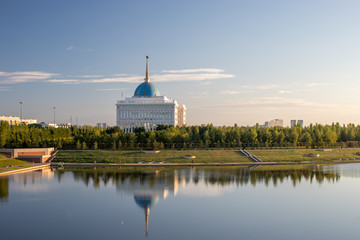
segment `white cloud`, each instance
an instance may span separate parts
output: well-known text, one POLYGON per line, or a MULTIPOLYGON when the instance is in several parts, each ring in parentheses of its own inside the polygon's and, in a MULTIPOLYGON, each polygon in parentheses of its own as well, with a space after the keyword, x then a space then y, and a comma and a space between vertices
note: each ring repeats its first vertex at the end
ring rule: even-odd
POLYGON ((321 86, 332 86, 336 85, 333 83, 321 83, 313 82, 315 83, 311 83, 307 84, 308 87, 321 86))
POLYGON ((126 88, 106 88, 108 89, 104 88, 102 89, 94 89, 97 91, 124 91, 129 89, 126 88))
POLYGON ((208 86, 206 85, 211 85, 211 82, 202 82, 201 85, 203 85, 208 86))
POLYGON ((209 97, 204 95, 200 95, 198 96, 194 95, 187 98, 190 99, 206 99, 209 97))
POLYGON ((295 109, 299 108, 308 109, 333 109, 340 106, 332 104, 326 104, 310 102, 303 99, 288 98, 278 97, 261 97, 263 98, 242 99, 237 101, 225 102, 223 104, 211 105, 207 105, 195 106, 192 108, 208 108, 231 109, 246 109, 265 108, 270 109, 268 108, 277 109, 295 109))
POLYGON ((66 49, 69 51, 73 49, 75 47, 71 46, 70 46, 66 49))
POLYGON ((276 84, 265 84, 263 85, 245 85, 240 87, 242 88, 246 88, 246 89, 250 88, 262 90, 266 90, 275 89, 280 87, 280 85, 276 84))
POLYGON ((155 81, 160 82, 164 82, 183 81, 198 81, 211 80, 229 78, 233 78, 236 76, 232 74, 207 73, 195 73, 193 74, 171 74, 157 75, 153 75, 154 82, 155 81))
POLYGON ((78 84, 79 82, 79 80, 73 79, 52 79, 48 80, 48 82, 53 83, 57 83, 72 84, 78 84))
POLYGON ((249 93, 256 92, 252 90, 246 91, 241 91, 227 90, 223 90, 219 92, 219 94, 224 95, 236 95, 240 94, 249 93))
POLYGON ((143 77, 141 76, 128 76, 126 77, 115 77, 101 78, 89 79, 83 80, 79 80, 83 83, 116 83, 125 82, 134 83, 142 81, 143 77))
POLYGON ((279 90, 278 93, 283 94, 292 93, 292 91, 286 90, 279 90))
POLYGON ((76 75, 72 77, 88 78, 97 78, 106 77, 103 75, 80 75, 76 76, 76 75))
POLYGON ((11 84, 22 83, 40 81, 52 78, 58 76, 58 74, 48 73, 46 72, 32 71, 30 72, 0 72, 0 84, 11 84))
POLYGON ((10 88, 4 87, 0 87, 0 91, 4 91, 2 92, 6 91, 10 91, 10 88))
MULTIPOLYGON (((0 84, 11 84, 27 82, 44 81, 51 83, 73 84, 86 83, 135 83, 142 82, 145 76, 136 75, 116 74, 108 76, 100 75, 86 75, 68 76, 60 74, 56 74, 43 72, 35 72, 0 72, 0 84)), ((174 70, 162 71, 168 74, 155 74, 149 77, 156 82, 168 82, 199 81, 232 78, 236 75, 220 73, 224 71, 220 69, 186 69, 182 70, 174 70)))
POLYGON ((223 69, 211 68, 202 68, 200 69, 191 69, 173 70, 164 70, 161 72, 166 73, 170 73, 177 74, 182 73, 180 74, 189 73, 199 73, 203 72, 208 73, 220 73, 225 71, 223 69))
MULTIPOLYGON (((202 72, 198 69, 193 69, 192 72, 194 73, 180 73, 182 70, 176 70, 179 74, 174 72, 176 71, 169 70, 175 73, 162 74, 155 74, 150 76, 150 79, 156 82, 174 82, 179 81, 177 82, 190 81, 199 81, 219 79, 232 78, 236 76, 232 74, 228 74, 220 73, 220 69, 213 69, 208 72, 202 72), (197 74, 196 71, 200 71, 197 74)), ((96 75, 78 75, 78 83, 134 83, 143 82, 144 76, 137 75, 115 74, 108 77, 99 77, 96 75)), ((48 82, 61 82, 57 78, 56 81, 49 80, 48 82)), ((186 69, 182 72, 190 72, 190 69, 186 69)), ((66 83, 69 81, 65 81, 62 83, 66 83)))

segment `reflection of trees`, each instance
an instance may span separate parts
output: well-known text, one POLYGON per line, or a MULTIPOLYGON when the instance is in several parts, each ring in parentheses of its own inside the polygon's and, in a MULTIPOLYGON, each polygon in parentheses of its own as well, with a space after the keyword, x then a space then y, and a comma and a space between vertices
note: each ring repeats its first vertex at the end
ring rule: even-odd
MULTIPOLYGON (((274 186, 278 185, 279 181, 281 183, 285 180, 291 180, 294 186, 295 186, 303 180, 307 181, 311 183, 315 180, 316 182, 321 183, 325 180, 334 182, 339 180, 340 176, 337 172, 333 171, 323 171, 320 169, 310 166, 312 167, 306 167, 294 169, 290 168, 292 167, 274 170, 268 169, 265 167, 260 167, 255 169, 245 168, 233 169, 229 171, 229 169, 218 169, 206 170, 204 181, 209 184, 227 185, 231 184, 244 185, 249 184, 255 185, 259 183, 263 183, 267 186, 272 182, 274 186)), ((194 173, 193 178, 198 178, 199 171, 194 173)))
POLYGON ((241 185, 245 185, 250 184, 255 186, 256 184, 263 183, 267 186, 272 183, 275 186, 282 182, 290 180, 294 187, 302 181, 322 183, 326 180, 330 182, 334 182, 339 180, 340 176, 334 168, 332 171, 323 171, 321 167, 317 166, 277 167, 279 168, 262 166, 257 168, 241 167, 218 167, 214 168, 208 167, 192 169, 188 168, 181 169, 167 168, 138 168, 134 167, 114 168, 96 168, 92 169, 86 168, 69 168, 57 171, 59 182, 61 179, 61 175, 65 172, 72 172, 75 180, 84 182, 88 186, 91 182, 94 188, 99 188, 102 184, 106 185, 109 183, 115 184, 116 186, 125 184, 126 181, 131 185, 137 182, 144 184, 148 184, 151 188, 157 182, 167 181, 170 185, 174 183, 174 178, 185 183, 192 182, 196 184, 201 181, 211 185, 219 185, 223 186, 232 184, 241 185), (176 169, 177 174, 174 173, 176 169))
POLYGON ((110 183, 117 185, 126 184, 124 183, 129 181, 130 185, 140 181, 141 185, 146 183, 153 187, 157 181, 169 181, 168 184, 171 185, 174 183, 168 179, 174 179, 174 170, 169 171, 169 170, 160 171, 156 169, 152 168, 132 168, 134 167, 116 168, 106 167, 104 168, 68 168, 57 171, 57 177, 60 182, 63 174, 70 171, 73 175, 75 180, 84 182, 88 187, 91 182, 94 188, 99 188, 102 184, 106 185, 110 183))
POLYGON ((0 201, 3 202, 7 201, 9 194, 9 182, 8 177, 0 177, 0 201))

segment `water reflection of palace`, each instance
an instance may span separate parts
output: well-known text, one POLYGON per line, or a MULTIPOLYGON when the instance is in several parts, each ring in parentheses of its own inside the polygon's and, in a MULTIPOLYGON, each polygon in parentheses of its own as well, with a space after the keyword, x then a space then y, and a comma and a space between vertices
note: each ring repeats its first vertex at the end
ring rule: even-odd
POLYGON ((150 209, 153 206, 157 203, 159 199, 166 199, 170 194, 174 196, 178 193, 180 182, 183 182, 182 186, 185 187, 185 178, 179 179, 178 172, 174 170, 173 174, 167 173, 161 177, 160 171, 155 171, 151 172, 145 172, 142 177, 131 181, 129 180, 117 185, 117 190, 133 195, 135 201, 138 206, 144 210, 145 215, 146 237, 148 234, 148 228, 150 209), (146 181, 146 179, 150 180, 152 181, 146 181))
MULTIPOLYGON (((19 183, 22 185, 34 184, 45 179, 53 179, 61 183, 62 177, 72 175, 75 181, 82 182, 86 185, 96 188, 104 187, 109 184, 114 185, 119 192, 133 197, 135 203, 144 211, 146 235, 148 235, 150 213, 150 209, 156 205, 159 201, 175 196, 190 184, 196 188, 216 186, 223 187, 230 185, 241 186, 250 184, 254 186, 261 184, 267 185, 272 184, 275 186, 284 182, 291 182, 295 188, 301 181, 320 184, 325 181, 332 182, 337 182, 345 171, 338 165, 301 165, 297 166, 272 166, 250 167, 214 167, 192 168, 149 168, 132 167, 114 168, 109 167, 99 168, 68 168, 51 170, 51 169, 36 171, 24 174, 18 174, 5 177, 0 177, 0 201, 7 201, 9 197, 9 185, 11 181, 19 183)), ((356 176, 355 171, 351 175, 356 176)))
POLYGON ((181 189, 185 187, 190 183, 196 186, 201 182, 207 186, 215 185, 223 187, 229 185, 233 185, 240 186, 250 184, 254 186, 261 184, 269 185, 271 183, 275 186, 284 181, 290 181, 295 188, 302 180, 312 182, 321 183, 325 181, 334 182, 339 180, 340 176, 337 172, 336 167, 332 169, 323 170, 321 165, 305 165, 300 166, 272 166, 250 167, 218 167, 188 168, 179 169, 169 168, 139 168, 127 167, 123 168, 69 169, 59 170, 56 175, 60 182, 62 174, 71 171, 77 181, 82 181, 87 185, 92 184, 94 188, 99 188, 110 183, 114 184, 119 192, 128 195, 133 196, 135 204, 144 210, 146 235, 148 235, 150 209, 160 200, 164 200, 171 196, 176 196, 181 189))

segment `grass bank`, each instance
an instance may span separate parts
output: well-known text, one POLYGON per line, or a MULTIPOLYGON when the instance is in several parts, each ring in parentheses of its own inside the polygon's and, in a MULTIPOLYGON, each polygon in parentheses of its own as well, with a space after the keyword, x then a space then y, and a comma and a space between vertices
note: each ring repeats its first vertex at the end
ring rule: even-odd
MULTIPOLYGON (((184 150, 182 151, 164 150, 159 153, 146 153, 139 151, 128 151, 84 150, 74 151, 64 150, 59 152, 53 162, 76 163, 105 163, 127 163, 150 162, 163 162, 163 161, 171 163, 218 163, 248 163, 253 161, 242 155, 239 151, 231 150, 184 150), (195 159, 184 159, 185 155, 197 156, 195 159)), ((265 162, 299 162, 310 161, 314 162, 329 161, 329 162, 342 159, 360 159, 360 157, 354 153, 360 152, 360 149, 334 149, 331 151, 323 151, 299 149, 279 149, 277 150, 248 150, 251 154, 255 155, 265 162), (308 154, 319 154, 319 157, 309 157, 308 154)))
POLYGON ((266 150, 249 150, 250 153, 258 157, 265 162, 293 162, 314 161, 333 161, 343 159, 353 159, 355 158, 360 159, 360 156, 355 154, 360 152, 360 149, 356 148, 347 148, 345 149, 333 149, 330 151, 321 151, 313 149, 288 149, 266 150), (319 157, 313 157, 307 156, 310 154, 319 155, 319 157))
POLYGON ((100 150, 70 151, 65 151, 59 151, 59 152, 53 162, 78 163, 92 163, 95 161, 98 163, 136 163, 144 161, 145 162, 160 162, 165 161, 171 163, 190 163, 193 161, 197 163, 214 163, 247 162, 251 162, 251 160, 243 155, 238 151, 214 150, 188 150, 180 151, 164 150, 159 153, 146 153, 138 151, 108 151, 100 150), (197 156, 195 159, 184 159, 185 155, 197 156))
POLYGON ((5 171, 18 169, 22 168, 29 167, 33 166, 33 164, 28 162, 16 159, 9 158, 7 159, 0 160, 0 172, 4 172, 5 171))

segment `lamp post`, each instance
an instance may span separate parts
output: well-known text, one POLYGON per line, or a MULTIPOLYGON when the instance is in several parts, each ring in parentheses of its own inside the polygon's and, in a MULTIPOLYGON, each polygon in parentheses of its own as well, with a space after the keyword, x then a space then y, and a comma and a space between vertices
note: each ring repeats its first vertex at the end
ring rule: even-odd
POLYGON ((24 102, 20 101, 19 104, 20 102, 20 126, 22 123, 23 113, 22 106, 24 102))
POLYGON ((54 113, 54 127, 56 127, 56 120, 55 122, 56 118, 55 119, 56 115, 56 107, 55 106, 53 107, 54 113))

